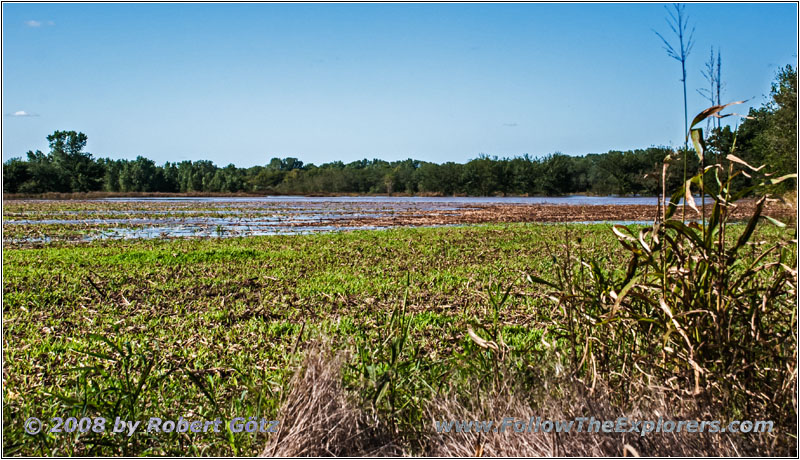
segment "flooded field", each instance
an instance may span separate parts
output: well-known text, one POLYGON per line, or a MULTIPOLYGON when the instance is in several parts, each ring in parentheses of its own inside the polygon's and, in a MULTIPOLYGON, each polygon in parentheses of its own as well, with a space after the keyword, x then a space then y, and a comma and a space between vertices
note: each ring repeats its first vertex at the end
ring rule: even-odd
POLYGON ((499 222, 586 222, 609 221, 631 223, 652 221, 658 211, 656 197, 636 197, 632 198, 575 196, 554 198, 539 197, 489 198, 454 197, 447 198, 411 197, 276 197, 219 198, 116 198, 96 200, 7 200, 3 207, 3 246, 23 246, 62 241, 89 241, 103 239, 199 237, 226 237, 364 229, 375 229, 399 226, 433 226, 499 222))

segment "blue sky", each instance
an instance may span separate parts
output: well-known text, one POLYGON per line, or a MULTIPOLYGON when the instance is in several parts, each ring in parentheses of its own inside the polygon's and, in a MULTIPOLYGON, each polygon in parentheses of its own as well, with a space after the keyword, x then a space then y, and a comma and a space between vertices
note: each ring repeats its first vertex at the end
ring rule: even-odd
MULTIPOLYGON (((370 158, 463 162, 482 153, 501 156, 591 153, 650 146, 683 144, 683 113, 679 63, 667 57, 653 29, 669 35, 662 4, 7 4, 3 8, 2 156, 4 160, 37 148, 47 152, 46 136, 54 130, 77 130, 88 134, 88 150, 97 157, 134 158, 140 154, 158 162, 207 159, 221 165, 253 166, 275 157, 293 156, 312 163, 370 158)), ((749 98, 754 107, 764 102, 778 68, 797 61, 797 5, 784 4, 688 4, 686 10, 696 28, 696 43, 688 63, 690 117, 709 105, 695 90, 707 85, 700 74, 712 45, 723 50, 724 101, 749 98)))

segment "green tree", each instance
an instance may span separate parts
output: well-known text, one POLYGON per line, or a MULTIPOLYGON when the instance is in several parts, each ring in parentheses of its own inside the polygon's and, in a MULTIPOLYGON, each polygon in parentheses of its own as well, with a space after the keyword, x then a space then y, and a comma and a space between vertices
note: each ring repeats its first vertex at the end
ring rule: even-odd
MULTIPOLYGON (((789 65, 780 70, 772 86, 769 102, 758 108, 751 108, 746 119, 739 128, 736 138, 738 155, 749 163, 757 166, 766 165, 767 169, 777 175, 797 173, 797 70, 789 65)), ((793 188, 796 182, 792 180, 779 184, 777 192, 793 188)), ((724 139, 731 136, 723 131, 719 131, 714 134, 724 139)), ((744 179, 739 179, 743 182, 750 182, 744 179)))
POLYGON ((550 196, 558 196, 572 191, 571 182, 571 166, 570 157, 558 152, 557 152, 545 158, 541 165, 539 176, 537 181, 539 190, 544 194, 550 196))
POLYGON ((31 179, 21 186, 19 191, 22 193, 65 192, 71 192, 69 178, 62 168, 60 168, 54 163, 52 155, 37 151, 27 151, 27 161, 31 179))
POLYGON ((153 161, 139 155, 134 161, 125 163, 122 168, 119 179, 121 191, 128 192, 152 192, 157 190, 157 167, 153 161))
POLYGON ((494 159, 482 153, 479 157, 468 162, 463 169, 462 181, 465 188, 465 192, 469 195, 490 196, 498 189, 498 182, 495 169, 496 158, 494 159))
POLYGON ((29 169, 29 164, 25 161, 19 158, 12 158, 3 164, 3 189, 4 193, 18 193, 25 183, 31 180, 32 176, 29 169))
MULTIPOLYGON (((771 95, 772 101, 767 105, 772 114, 768 120, 767 127, 761 134, 765 148, 764 157, 765 162, 771 170, 782 175, 797 172, 797 73, 795 68, 787 66, 779 71, 777 79, 772 86, 771 95)), ((786 187, 795 187, 791 184, 782 184, 786 187)))
POLYGON ((98 190, 102 189, 103 171, 102 166, 94 161, 91 154, 83 151, 87 142, 88 138, 84 133, 73 131, 56 131, 47 137, 50 147, 53 164, 61 171, 69 185, 69 191, 82 192, 98 190))

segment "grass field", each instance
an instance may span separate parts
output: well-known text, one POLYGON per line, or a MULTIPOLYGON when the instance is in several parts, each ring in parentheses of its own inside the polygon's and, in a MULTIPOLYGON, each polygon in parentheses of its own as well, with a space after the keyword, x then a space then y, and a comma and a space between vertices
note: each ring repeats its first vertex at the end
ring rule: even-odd
MULTIPOLYGON (((7 455, 257 455, 272 434, 223 433, 137 434, 129 438, 97 433, 23 434, 23 422, 28 418, 99 416, 144 420, 150 417, 200 419, 251 417, 277 419, 282 396, 312 343, 349 352, 344 378, 347 387, 381 407, 376 371, 391 353, 382 351, 400 323, 407 317, 408 341, 397 353, 407 356, 415 379, 390 388, 393 415, 402 422, 421 424, 422 416, 410 409, 433 396, 455 392, 459 382, 466 382, 489 369, 464 364, 465 356, 476 349, 467 329, 495 322, 510 350, 532 358, 516 362, 532 365, 548 353, 543 334, 548 332, 545 292, 527 276, 553 280, 564 255, 563 241, 579 241, 584 255, 597 257, 609 271, 625 271, 622 249, 607 224, 583 225, 506 224, 443 228, 412 228, 320 234, 213 239, 102 241, 77 245, 54 245, 37 249, 6 249, 3 254, 4 446, 7 455), (395 391, 410 406, 395 411, 395 391)), ((770 240, 792 231, 759 226, 758 238, 770 240)))

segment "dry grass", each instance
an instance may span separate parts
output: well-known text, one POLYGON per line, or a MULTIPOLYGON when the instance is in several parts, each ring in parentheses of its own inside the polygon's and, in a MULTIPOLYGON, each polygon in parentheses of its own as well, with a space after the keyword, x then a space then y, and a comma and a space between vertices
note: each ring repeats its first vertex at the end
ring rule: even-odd
POLYGON ((322 347, 312 347, 302 367, 295 376, 279 415, 280 429, 270 441, 262 453, 266 457, 349 456, 403 456, 403 451, 391 441, 383 424, 355 406, 342 388, 341 369, 343 362, 342 356, 322 351, 322 347))
POLYGON ((797 203, 798 205, 797 196, 797 190, 791 190, 783 195, 783 204, 788 208, 787 213, 792 214, 796 216, 797 214, 797 203))
MULTIPOLYGON (((593 457, 660 456, 713 457, 718 456, 767 455, 766 438, 753 434, 735 436, 728 433, 649 433, 642 437, 639 433, 587 433, 585 426, 583 432, 577 432, 574 427, 571 433, 539 432, 515 433, 509 426, 504 433, 439 433, 431 432, 428 456, 543 457, 593 457)), ((630 420, 657 420, 660 416, 665 420, 713 420, 712 416, 702 416, 695 412, 678 412, 661 397, 641 401, 642 406, 631 410, 623 410, 608 404, 609 398, 597 393, 592 395, 574 385, 564 384, 574 388, 561 399, 549 398, 535 408, 507 389, 493 397, 477 395, 474 401, 467 401, 466 405, 451 398, 435 401, 428 408, 432 427, 437 420, 494 420, 500 423, 505 416, 527 421, 533 416, 546 420, 573 420, 577 417, 593 417, 597 420, 615 421, 618 417, 626 417, 630 420)))
POLYGON ((387 424, 367 410, 361 408, 343 388, 341 382, 342 356, 323 351, 319 345, 310 351, 301 369, 297 372, 281 410, 281 429, 264 449, 262 456, 294 457, 299 456, 389 456, 417 455, 439 457, 500 457, 601 456, 682 456, 693 457, 789 455, 770 448, 768 435, 719 433, 652 433, 642 436, 638 433, 591 433, 574 431, 570 433, 515 433, 510 427, 503 433, 452 432, 436 433, 435 422, 445 420, 493 420, 499 423, 506 417, 527 421, 534 415, 546 420, 571 420, 577 417, 594 417, 598 420, 615 420, 619 417, 626 417, 630 420, 713 420, 713 410, 700 410, 690 400, 668 401, 664 393, 654 388, 649 396, 641 397, 633 410, 623 410, 610 404, 610 395, 597 391, 591 392, 577 384, 566 381, 554 381, 547 387, 561 391, 559 398, 547 397, 544 402, 531 405, 522 392, 514 392, 509 385, 492 394, 478 391, 465 400, 451 394, 427 402, 425 407, 428 423, 413 437, 421 443, 423 451, 417 452, 406 445, 403 434, 392 436, 387 424))

